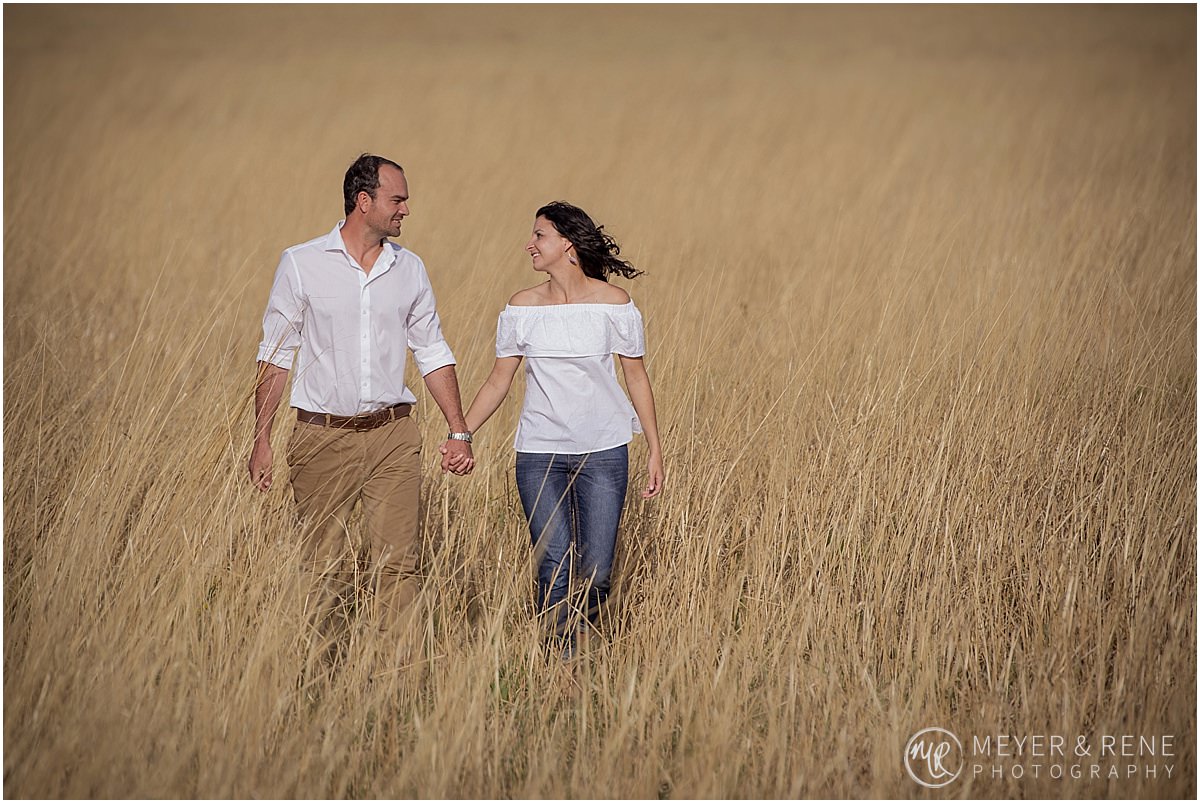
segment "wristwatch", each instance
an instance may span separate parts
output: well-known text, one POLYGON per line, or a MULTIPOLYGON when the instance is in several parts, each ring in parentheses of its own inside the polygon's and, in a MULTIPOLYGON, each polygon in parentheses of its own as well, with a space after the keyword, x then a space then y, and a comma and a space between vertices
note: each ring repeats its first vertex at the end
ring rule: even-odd
POLYGON ((463 441, 469 444, 473 442, 472 433, 468 431, 466 432, 451 432, 447 435, 449 440, 454 440, 463 441))

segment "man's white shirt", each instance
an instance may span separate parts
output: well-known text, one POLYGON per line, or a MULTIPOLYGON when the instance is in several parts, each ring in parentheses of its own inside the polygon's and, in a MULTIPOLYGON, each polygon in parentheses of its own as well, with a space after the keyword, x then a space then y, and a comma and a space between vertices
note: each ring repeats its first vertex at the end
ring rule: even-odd
POLYGON ((328 234, 285 250, 277 269, 263 322, 264 333, 257 359, 291 371, 291 406, 310 411, 345 416, 361 414, 402 402, 413 403, 417 400, 403 382, 409 349, 422 376, 456 361, 443 337, 432 290, 423 262, 412 252, 387 240, 369 273, 364 272, 350 255, 341 236, 342 221, 328 234))

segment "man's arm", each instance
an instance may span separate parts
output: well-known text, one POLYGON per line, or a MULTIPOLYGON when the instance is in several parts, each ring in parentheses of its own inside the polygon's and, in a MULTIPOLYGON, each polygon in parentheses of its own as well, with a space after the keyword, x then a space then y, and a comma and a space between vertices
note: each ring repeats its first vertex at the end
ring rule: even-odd
MULTIPOLYGON (((451 432, 467 432, 454 364, 454 357, 442 334, 433 291, 423 263, 417 258, 417 286, 415 298, 406 320, 408 345, 429 391, 445 417, 451 432)), ((449 441, 448 452, 443 454, 441 471, 451 470, 456 474, 467 474, 473 469, 474 461, 470 445, 461 441, 449 441), (455 465, 451 469, 451 458, 455 465)))
MULTIPOLYGON (((430 372, 424 376, 426 386, 441 410, 449 426, 451 432, 468 432, 462 409, 460 393, 454 365, 447 365, 430 372)), ((474 459, 470 444, 463 441, 448 440, 445 446, 446 450, 442 459, 442 468, 443 472, 450 468, 452 461, 457 468, 451 469, 455 474, 464 475, 470 473, 474 466, 474 459)))
POLYGON ((285 251, 281 257, 268 299, 263 321, 263 339, 259 345, 255 394, 255 425, 254 438, 248 469, 252 484, 261 491, 269 490, 272 478, 272 454, 270 438, 273 423, 296 351, 299 347, 305 307, 296 262, 290 251, 285 251))
POLYGON ((267 491, 271 486, 273 457, 270 439, 273 422, 290 371, 260 360, 257 364, 258 377, 255 393, 255 421, 254 440, 248 467, 251 483, 261 491, 267 491))

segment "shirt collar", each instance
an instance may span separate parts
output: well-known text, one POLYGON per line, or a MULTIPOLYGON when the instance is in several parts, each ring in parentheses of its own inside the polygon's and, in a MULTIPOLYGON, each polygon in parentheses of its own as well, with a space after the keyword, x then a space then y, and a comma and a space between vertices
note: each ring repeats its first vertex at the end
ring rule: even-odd
POLYGON ((348 255, 340 230, 345 223, 345 219, 341 219, 325 239, 324 250, 329 251, 340 251, 348 255))
MULTIPOLYGON (((340 232, 346 221, 342 218, 324 240, 324 251, 341 251, 347 258, 351 258, 340 232)), ((387 239, 384 244, 385 255, 383 265, 391 265, 395 260, 399 250, 399 246, 387 239)))

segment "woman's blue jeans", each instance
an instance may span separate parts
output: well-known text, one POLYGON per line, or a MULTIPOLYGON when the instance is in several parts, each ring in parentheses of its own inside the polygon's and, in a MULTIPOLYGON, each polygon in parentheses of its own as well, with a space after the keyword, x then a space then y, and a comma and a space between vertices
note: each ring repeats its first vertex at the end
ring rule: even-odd
POLYGON ((628 483, 628 447, 624 445, 603 451, 574 455, 517 452, 516 480, 525 515, 529 523, 537 575, 537 601, 539 612, 549 615, 555 634, 572 641, 582 613, 593 626, 609 593, 616 538, 628 483))

